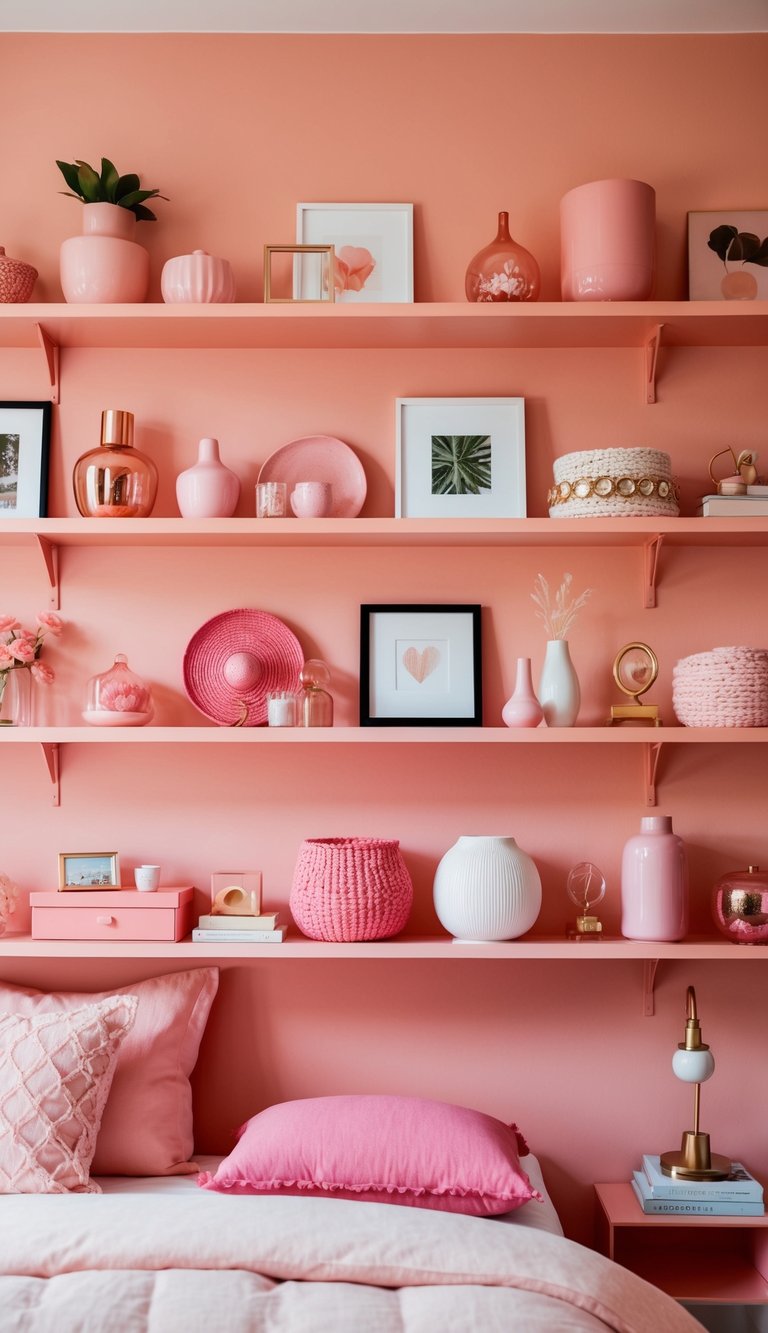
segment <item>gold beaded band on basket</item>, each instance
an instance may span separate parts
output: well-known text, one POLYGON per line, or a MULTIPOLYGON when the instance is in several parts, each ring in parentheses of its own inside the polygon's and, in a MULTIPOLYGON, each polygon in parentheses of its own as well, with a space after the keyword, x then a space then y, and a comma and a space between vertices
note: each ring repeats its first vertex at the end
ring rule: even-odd
POLYGON ((607 499, 617 496, 623 499, 631 499, 637 496, 649 498, 655 495, 664 500, 677 500, 674 483, 670 479, 647 476, 636 478, 626 476, 614 477, 602 475, 596 478, 580 477, 575 482, 563 481, 557 483, 548 491, 547 502, 549 507, 564 503, 573 498, 582 500, 590 498, 607 499))

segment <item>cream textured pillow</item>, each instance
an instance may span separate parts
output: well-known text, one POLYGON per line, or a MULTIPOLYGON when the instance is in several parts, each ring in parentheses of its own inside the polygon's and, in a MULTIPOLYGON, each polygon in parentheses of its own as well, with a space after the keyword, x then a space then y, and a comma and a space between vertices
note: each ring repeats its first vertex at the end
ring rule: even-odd
POLYGON ((102 1115, 116 1066, 120 1044, 134 1022, 138 1003, 136 996, 123 995, 84 1006, 66 1013, 41 1013, 29 1016, 0 1013, 0 1193, 38 1193, 101 1192, 90 1180, 89 1174, 102 1115))

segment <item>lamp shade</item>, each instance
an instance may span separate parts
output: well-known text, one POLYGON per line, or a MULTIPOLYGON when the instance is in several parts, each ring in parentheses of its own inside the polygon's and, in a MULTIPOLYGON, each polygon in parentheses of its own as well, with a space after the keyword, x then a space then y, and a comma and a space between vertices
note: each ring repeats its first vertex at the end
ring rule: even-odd
POLYGON ((687 1083, 702 1083, 710 1078, 714 1071, 715 1065, 714 1057, 708 1048, 696 1050, 677 1049, 674 1053, 672 1060, 673 1071, 677 1078, 687 1083))

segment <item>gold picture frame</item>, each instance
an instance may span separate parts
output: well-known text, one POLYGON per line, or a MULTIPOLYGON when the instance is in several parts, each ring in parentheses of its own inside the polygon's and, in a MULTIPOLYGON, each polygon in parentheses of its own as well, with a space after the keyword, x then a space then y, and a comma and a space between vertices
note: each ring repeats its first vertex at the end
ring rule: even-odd
POLYGON ((335 249, 333 244, 264 244, 264 302, 289 304, 298 303, 330 304, 335 302, 335 249), (274 281, 272 263, 274 255, 287 255, 294 256, 292 279, 293 294, 287 297, 273 295, 274 281), (320 265, 317 283, 318 296, 302 295, 307 279, 303 256, 316 255, 320 257, 320 265))
POLYGON ((92 892, 120 889, 121 885, 118 852, 59 852, 58 857, 58 869, 59 891, 92 892))

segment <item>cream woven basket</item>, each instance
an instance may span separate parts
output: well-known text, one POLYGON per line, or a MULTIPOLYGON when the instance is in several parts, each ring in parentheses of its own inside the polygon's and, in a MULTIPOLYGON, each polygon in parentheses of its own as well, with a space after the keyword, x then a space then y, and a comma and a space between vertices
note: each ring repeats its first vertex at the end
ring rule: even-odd
POLYGON ((550 518, 678 516, 679 510, 669 455, 662 451, 637 447, 574 452, 560 457, 554 461, 554 484, 547 495, 550 518))
POLYGON ((678 721, 685 726, 716 727, 768 727, 768 650, 737 646, 718 648, 681 659, 673 669, 673 709, 678 721))

